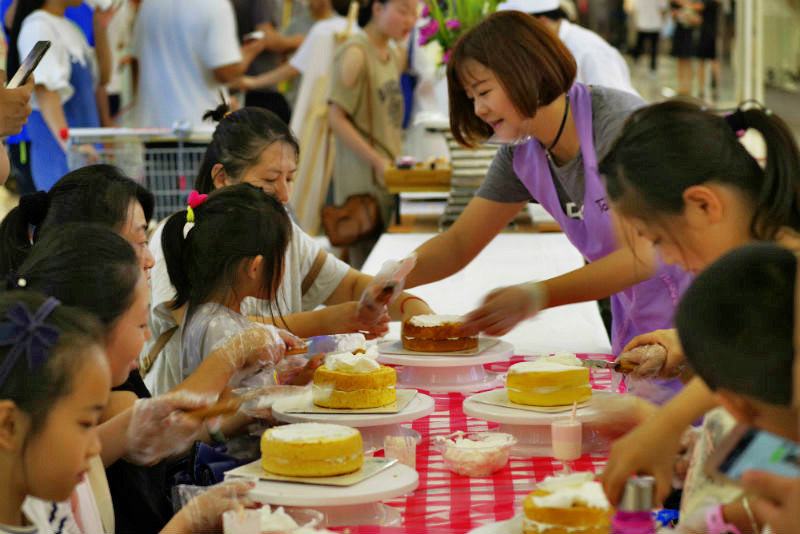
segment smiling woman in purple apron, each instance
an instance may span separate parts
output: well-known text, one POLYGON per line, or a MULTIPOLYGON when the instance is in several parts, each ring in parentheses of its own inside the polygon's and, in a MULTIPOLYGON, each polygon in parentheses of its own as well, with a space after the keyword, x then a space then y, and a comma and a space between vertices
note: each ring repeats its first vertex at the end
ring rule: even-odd
POLYGON ((36 86, 32 103, 34 110, 29 119, 28 131, 32 140, 31 161, 31 170, 36 189, 47 190, 68 171, 66 151, 66 141, 61 139, 60 132, 67 127, 98 127, 99 123, 95 94, 98 77, 97 62, 93 51, 80 28, 73 22, 64 17, 65 8, 81 6, 81 0, 33 0, 19 3, 14 22, 21 21, 16 44, 21 58, 25 57, 38 40, 49 40, 53 44, 35 71, 36 86))
POLYGON ((612 344, 615 355, 635 335, 671 326, 675 306, 691 278, 678 267, 663 265, 651 248, 648 254, 634 253, 619 240, 598 169, 598 159, 605 155, 630 112, 646 104, 639 97, 611 89, 574 83, 576 66, 571 54, 534 18, 514 11, 493 14, 462 37, 453 50, 447 69, 450 100, 450 119, 453 136, 464 145, 475 146, 489 139, 506 144, 499 150, 480 190, 451 228, 419 247, 417 266, 407 280, 410 287, 442 279, 463 267, 531 201, 537 201, 557 220, 567 237, 590 264, 557 278, 498 289, 488 295, 482 306, 468 316, 467 328, 499 336, 544 308, 612 296, 612 344))

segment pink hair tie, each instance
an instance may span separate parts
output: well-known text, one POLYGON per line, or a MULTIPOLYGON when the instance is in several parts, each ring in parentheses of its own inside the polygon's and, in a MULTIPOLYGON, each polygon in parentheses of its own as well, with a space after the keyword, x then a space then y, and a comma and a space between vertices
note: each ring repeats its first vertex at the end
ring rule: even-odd
POLYGON ((194 209, 203 204, 207 200, 208 196, 207 194, 199 194, 197 190, 193 190, 190 194, 188 200, 187 214, 186 218, 186 222, 195 222, 195 218, 194 209))

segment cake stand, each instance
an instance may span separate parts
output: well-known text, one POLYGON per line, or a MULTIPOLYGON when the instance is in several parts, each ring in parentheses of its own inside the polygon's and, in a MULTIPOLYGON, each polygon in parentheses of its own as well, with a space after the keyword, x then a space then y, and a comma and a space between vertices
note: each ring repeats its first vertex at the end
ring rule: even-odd
MULTIPOLYGON (((517 443, 511 448, 511 455, 520 457, 543 456, 552 456, 550 425, 554 420, 570 417, 571 410, 554 413, 542 413, 483 403, 478 399, 496 394, 492 390, 467 397, 463 403, 463 410, 466 415, 489 422, 500 423, 497 431, 512 434, 517 438, 517 443)), ((583 428, 582 453, 596 453, 608 451, 610 444, 608 440, 583 428)), ((586 406, 577 408, 576 419, 595 417, 600 414, 591 403, 586 406)), ((593 397, 611 395, 615 394, 607 391, 593 390, 593 397)))
MULTIPOLYGON (((328 486, 291 482, 272 481, 259 479, 255 482, 255 486, 247 495, 260 503, 297 507, 310 507, 325 514, 325 525, 330 527, 360 525, 392 525, 399 524, 402 514, 396 509, 378 502, 401 496, 414 491, 419 483, 418 473, 413 469, 398 462, 373 476, 350 486, 328 486)), ((226 479, 235 478, 225 474, 226 479)))
POLYGON ((473 356, 445 356, 389 354, 383 352, 380 347, 397 344, 396 339, 379 343, 379 362, 403 366, 402 370, 398 370, 397 383, 407 388, 423 389, 432 392, 469 392, 498 387, 503 385, 502 375, 488 372, 484 369, 483 365, 509 359, 513 354, 514 347, 509 343, 502 341, 473 356))
POLYGON ((295 413, 287 412, 287 406, 293 406, 292 398, 276 401, 272 408, 272 413, 278 420, 291 423, 313 422, 339 424, 356 428, 361 432, 366 451, 383 449, 384 443, 384 438, 388 436, 412 436, 418 444, 421 440, 419 433, 411 429, 403 427, 400 424, 410 422, 430 414, 434 411, 435 404, 433 399, 429 396, 421 393, 417 394, 404 409, 396 413, 383 414, 369 413, 336 414, 318 413, 295 413))

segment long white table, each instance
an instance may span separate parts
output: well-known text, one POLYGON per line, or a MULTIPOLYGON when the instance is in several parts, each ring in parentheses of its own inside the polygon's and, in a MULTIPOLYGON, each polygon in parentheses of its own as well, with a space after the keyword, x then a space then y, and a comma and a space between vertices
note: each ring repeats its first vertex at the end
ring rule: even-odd
MULTIPOLYGON (((569 242, 563 234, 516 234, 499 234, 464 270, 442 281, 414 288, 411 292, 425 299, 437 313, 464 314, 474 309, 491 289, 531 280, 545 279, 576 269, 584 264, 582 256, 569 242)), ((530 355, 563 351, 582 353, 611 353, 610 341, 602 322, 596 301, 548 309, 522 323, 502 338, 513 344, 517 355, 530 355)), ((427 240, 434 234, 383 234, 364 264, 362 271, 369 274, 376 274, 385 260, 403 258, 427 240)), ((389 337, 399 338, 400 323, 392 322, 389 337)))

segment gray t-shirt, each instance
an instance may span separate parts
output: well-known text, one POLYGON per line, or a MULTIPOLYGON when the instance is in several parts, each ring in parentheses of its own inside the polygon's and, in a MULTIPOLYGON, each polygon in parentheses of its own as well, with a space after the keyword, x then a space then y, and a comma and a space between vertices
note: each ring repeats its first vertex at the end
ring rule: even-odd
MULTIPOLYGON (((604 158, 622 129, 624 122, 633 111, 647 104, 643 99, 635 95, 622 91, 605 87, 595 86, 591 90, 593 135, 598 162, 604 158)), ((514 146, 503 146, 498 151, 490 166, 485 179, 477 193, 480 197, 497 202, 512 203, 527 201, 536 201, 516 174, 513 168, 514 146)), ((550 160, 551 173, 556 178, 555 183, 564 212, 573 218, 580 218, 585 190, 585 177, 583 155, 579 152, 577 156, 562 166, 557 166, 550 160)))

